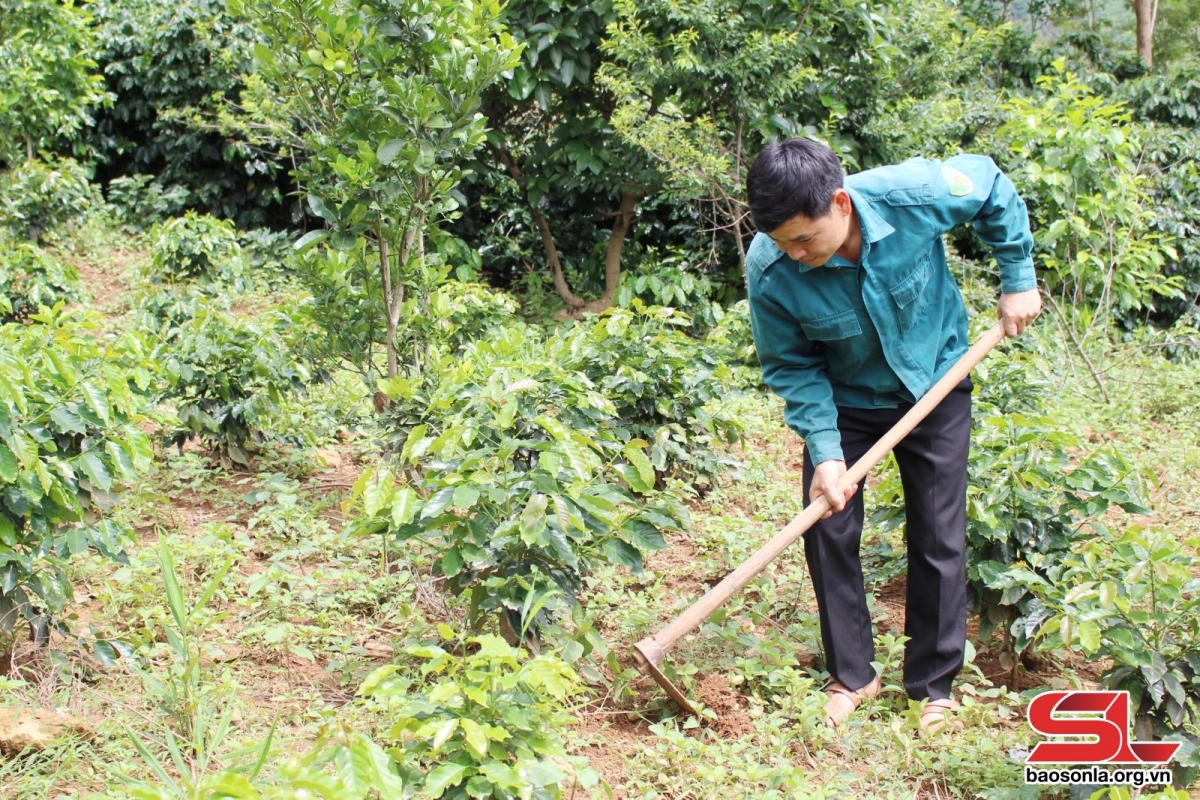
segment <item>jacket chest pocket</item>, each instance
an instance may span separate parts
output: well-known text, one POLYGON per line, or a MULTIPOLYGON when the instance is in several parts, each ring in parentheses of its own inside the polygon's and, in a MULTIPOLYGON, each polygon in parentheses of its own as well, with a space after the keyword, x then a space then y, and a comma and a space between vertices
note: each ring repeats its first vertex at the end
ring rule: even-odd
POLYGON ((913 271, 889 288, 889 293, 897 307, 901 332, 907 333, 916 322, 920 311, 928 299, 926 290, 933 272, 933 264, 930 256, 924 256, 913 271))
POLYGON ((817 341, 835 341, 849 338, 860 335, 862 331, 856 312, 851 308, 845 311, 811 320, 800 319, 801 327, 808 338, 817 341))

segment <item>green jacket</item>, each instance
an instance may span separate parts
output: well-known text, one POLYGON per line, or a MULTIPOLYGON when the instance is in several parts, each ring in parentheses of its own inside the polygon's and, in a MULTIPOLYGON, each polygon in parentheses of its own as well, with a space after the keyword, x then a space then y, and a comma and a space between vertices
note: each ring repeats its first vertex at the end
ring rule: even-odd
POLYGON ((861 224, 862 248, 859 265, 836 256, 816 269, 788 257, 765 233, 757 233, 746 256, 751 323, 765 383, 785 400, 785 422, 803 438, 813 463, 843 458, 837 423, 837 406, 860 408, 889 407, 917 401, 968 348, 966 308, 947 264, 941 235, 960 223, 971 221, 998 263, 1002 292, 1011 293, 1034 289, 1036 282, 1031 256, 1032 241, 1026 208, 1011 182, 988 157, 961 155, 940 162, 919 158, 849 176, 844 181, 861 224))

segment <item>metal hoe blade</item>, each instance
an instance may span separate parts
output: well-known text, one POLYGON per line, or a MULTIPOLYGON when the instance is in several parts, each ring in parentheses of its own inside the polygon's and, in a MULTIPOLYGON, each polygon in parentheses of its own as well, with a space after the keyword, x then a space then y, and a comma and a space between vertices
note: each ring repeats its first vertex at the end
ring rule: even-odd
POLYGON ((651 638, 634 645, 635 659, 638 669, 644 674, 649 674, 678 706, 686 713, 693 716, 699 716, 699 712, 692 706, 686 697, 666 676, 658 667, 652 656, 661 659, 665 653, 651 638))

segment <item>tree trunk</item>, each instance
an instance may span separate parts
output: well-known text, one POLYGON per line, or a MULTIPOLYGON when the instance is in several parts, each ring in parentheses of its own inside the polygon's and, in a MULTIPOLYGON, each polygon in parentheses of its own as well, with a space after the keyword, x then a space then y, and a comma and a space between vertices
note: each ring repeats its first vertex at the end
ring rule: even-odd
MULTIPOLYGON (((377 230, 380 251, 381 273, 384 291, 384 299, 386 315, 386 348, 389 380, 398 376, 398 356, 396 346, 396 339, 401 310, 404 300, 404 288, 402 280, 393 285, 389 244, 382 231, 377 230)), ((398 262, 402 269, 407 264, 413 243, 423 223, 423 217, 417 214, 417 218, 410 221, 402 242, 398 262)))
POLYGON ((630 191, 622 191, 620 205, 616 215, 606 252, 605 269, 605 291, 601 297, 584 304, 583 311, 597 313, 608 309, 613 305, 619 286, 621 274, 621 255, 625 238, 632 222, 633 212, 640 195, 630 191))
POLYGON ((522 172, 507 147, 500 146, 495 150, 508 172, 517 184, 522 196, 525 201, 540 235, 551 272, 553 284, 562 301, 573 309, 583 308, 585 302, 571 291, 566 282, 562 267, 548 222, 540 208, 530 201, 522 172))
POLYGON ((1131 0, 1136 19, 1136 44, 1138 54, 1147 67, 1153 66, 1153 34, 1156 21, 1158 0, 1131 0))

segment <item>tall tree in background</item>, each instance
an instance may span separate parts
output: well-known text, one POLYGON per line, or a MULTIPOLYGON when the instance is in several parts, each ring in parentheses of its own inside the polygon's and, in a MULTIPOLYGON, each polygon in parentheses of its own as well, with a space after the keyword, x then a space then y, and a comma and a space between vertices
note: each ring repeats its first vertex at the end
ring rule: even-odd
POLYGON ((1159 0, 1130 0, 1136 17, 1136 43, 1138 55, 1147 66, 1153 66, 1153 46, 1154 30, 1158 12, 1159 0))
POLYGON ((744 176, 751 160, 767 139, 803 133, 829 140, 853 166, 872 159, 852 134, 874 113, 875 98, 882 89, 873 82, 876 64, 889 52, 883 4, 860 3, 850 7, 836 1, 704 0, 683 4, 665 0, 616 0, 617 18, 610 24, 603 48, 607 59, 597 78, 617 99, 612 126, 623 140, 642 150, 656 163, 669 196, 677 201, 694 203, 710 234, 732 235, 744 266, 749 229, 744 201, 744 176))
POLYGON ((513 180, 536 229, 555 290, 566 307, 560 315, 576 317, 585 312, 599 312, 613 305, 621 275, 621 257, 639 199, 656 189, 661 180, 642 153, 615 136, 609 119, 615 101, 594 79, 604 32, 614 16, 609 0, 574 7, 555 0, 519 0, 506 6, 505 21, 515 38, 526 46, 511 80, 495 85, 488 94, 484 106, 491 130, 487 140, 496 165, 513 180), (591 196, 608 207, 593 211, 613 218, 605 249, 603 291, 599 297, 586 299, 569 286, 557 240, 556 222, 547 210, 564 196, 591 196))

